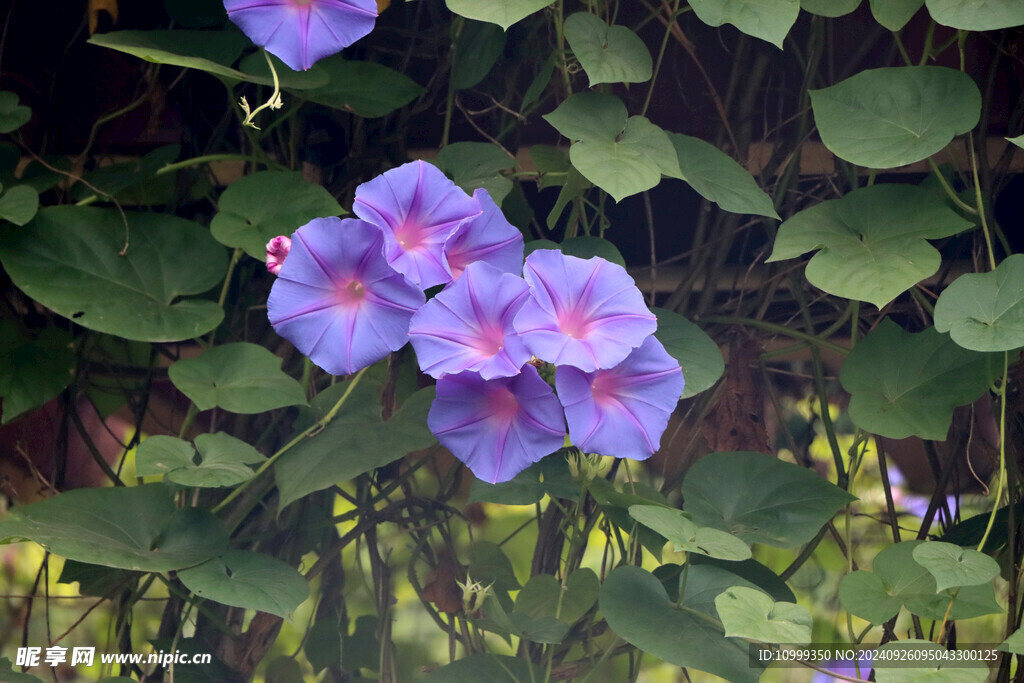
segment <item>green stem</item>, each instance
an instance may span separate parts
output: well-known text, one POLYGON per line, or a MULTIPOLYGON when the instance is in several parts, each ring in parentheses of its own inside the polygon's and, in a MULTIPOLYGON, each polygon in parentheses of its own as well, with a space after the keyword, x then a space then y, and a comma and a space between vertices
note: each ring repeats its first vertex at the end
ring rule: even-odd
POLYGON ((962 201, 948 183, 933 159, 929 156, 928 162, 943 189, 952 202, 960 209, 972 215, 977 215, 979 211, 962 201))
POLYGON ((1004 364, 1001 390, 999 436, 1000 441, 999 446, 999 476, 992 509, 984 534, 977 548, 978 552, 982 551, 993 527, 1006 479, 1005 439, 1006 419, 1006 404, 1007 400, 1006 389, 1008 378, 1008 364, 1009 352, 1004 352, 1004 364))
POLYGON ((262 474, 274 464, 279 457, 313 433, 327 426, 336 416, 354 390, 365 373, 366 367, 354 376, 343 394, 327 414, 291 440, 264 462, 256 471, 253 477, 240 485, 212 509, 212 513, 216 514, 237 497, 253 482, 257 480, 262 474))
POLYGON ((679 0, 675 0, 671 13, 666 22, 665 30, 656 61, 655 62, 649 88, 643 105, 638 115, 645 116, 653 94, 657 77, 660 71, 667 45, 675 20, 679 7, 679 0))

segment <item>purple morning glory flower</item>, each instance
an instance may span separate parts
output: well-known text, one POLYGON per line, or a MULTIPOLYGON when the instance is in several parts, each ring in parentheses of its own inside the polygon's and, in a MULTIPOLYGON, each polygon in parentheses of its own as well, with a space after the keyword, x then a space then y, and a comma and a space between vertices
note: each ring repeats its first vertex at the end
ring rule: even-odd
POLYGON ((382 254, 383 238, 380 231, 372 225, 356 219, 318 218, 299 228, 292 236, 292 247, 268 298, 268 316, 275 330, 319 366, 331 374, 349 374, 369 365, 403 346, 407 342, 409 321, 414 313, 425 301, 423 293, 390 267, 382 254))
POLYGON ((656 318, 645 306, 642 295, 624 268, 598 257, 585 260, 563 254, 556 250, 537 250, 527 257, 524 269, 524 276, 531 289, 531 296, 514 319, 515 327, 532 353, 542 360, 558 365, 571 365, 587 372, 615 366, 657 328, 656 318))
POLYGON ((309 69, 316 61, 340 51, 369 33, 373 29, 377 14, 376 0, 223 0, 229 17, 256 45, 261 45, 295 71, 309 69))
POLYGON ((409 335, 422 371, 436 378, 469 370, 479 373, 484 380, 515 375, 532 356, 513 329, 513 318, 528 296, 528 287, 521 277, 499 271, 488 263, 478 262, 469 265, 459 279, 449 285, 414 314, 410 324, 409 335))
POLYGON ((481 216, 465 221, 448 240, 444 249, 450 273, 453 278, 458 278, 468 264, 478 261, 482 261, 490 264, 502 272, 517 274, 522 273, 524 242, 521 232, 508 222, 487 191, 481 188, 474 192, 473 197, 480 205, 482 211, 481 216))
POLYGON ((390 170, 356 188, 353 211, 360 218, 380 228, 384 232, 386 257, 393 268, 424 289, 452 280, 443 250, 447 240, 465 220, 481 215, 480 204, 459 188, 437 168, 423 161, 415 161, 390 170))
POLYGON ((671 414, 680 398, 684 385, 682 373, 677 361, 668 354, 653 334, 614 368, 587 373, 570 366, 559 366, 556 371, 556 385, 559 398, 564 406, 571 441, 583 451, 641 460, 646 459, 656 451, 671 414))
POLYGON ((435 399, 428 415, 428 426, 443 446, 447 448, 479 478, 490 483, 504 482, 563 445, 565 430, 561 407, 551 388, 541 379, 533 365, 526 364, 519 375, 513 377, 484 380, 477 373, 469 372, 445 376, 438 380, 435 399))
POLYGON ((291 238, 282 235, 273 238, 266 244, 266 267, 269 272, 275 275, 278 274, 291 248, 291 238))

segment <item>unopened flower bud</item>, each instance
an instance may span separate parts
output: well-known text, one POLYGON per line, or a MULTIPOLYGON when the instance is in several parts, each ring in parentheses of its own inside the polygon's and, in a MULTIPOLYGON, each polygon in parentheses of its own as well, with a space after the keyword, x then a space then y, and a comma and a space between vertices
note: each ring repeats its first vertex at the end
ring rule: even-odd
POLYGON ((266 244, 266 266, 268 271, 274 275, 278 274, 291 248, 291 238, 282 235, 273 238, 266 244))

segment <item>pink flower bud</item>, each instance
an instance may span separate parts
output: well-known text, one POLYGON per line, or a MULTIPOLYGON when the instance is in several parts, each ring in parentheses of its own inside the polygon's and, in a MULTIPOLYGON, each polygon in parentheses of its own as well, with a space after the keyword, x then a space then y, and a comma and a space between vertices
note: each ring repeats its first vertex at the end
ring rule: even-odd
POLYGON ((278 274, 291 248, 292 241, 289 237, 281 235, 273 238, 266 244, 266 266, 268 271, 274 275, 278 274))

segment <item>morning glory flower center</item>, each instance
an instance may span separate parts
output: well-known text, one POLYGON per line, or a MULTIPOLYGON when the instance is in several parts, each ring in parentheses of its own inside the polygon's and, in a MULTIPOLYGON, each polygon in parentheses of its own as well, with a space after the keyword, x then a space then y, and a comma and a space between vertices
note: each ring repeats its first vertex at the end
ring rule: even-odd
POLYGON ((586 338, 589 331, 589 326, 587 316, 575 309, 564 313, 559 322, 559 327, 563 333, 572 338, 577 339, 586 338))
POLYGON ((487 398, 488 409, 495 419, 502 423, 511 423, 519 411, 519 404, 514 394, 507 388, 502 388, 501 390, 492 392, 487 398))
POLYGON ((395 232, 395 237, 398 244, 405 250, 414 250, 421 246, 423 241, 424 231, 414 224, 403 223, 395 232))
POLYGON ((313 0, 293 0, 294 4, 301 7, 309 5, 313 3, 313 0))
POLYGON ((616 400, 616 395, 620 386, 612 374, 598 372, 591 382, 591 388, 594 400, 598 405, 606 405, 616 400))
POLYGON ((366 291, 364 285, 357 280, 352 280, 340 286, 337 292, 337 297, 340 304, 352 306, 357 305, 362 302, 366 295, 366 291))

